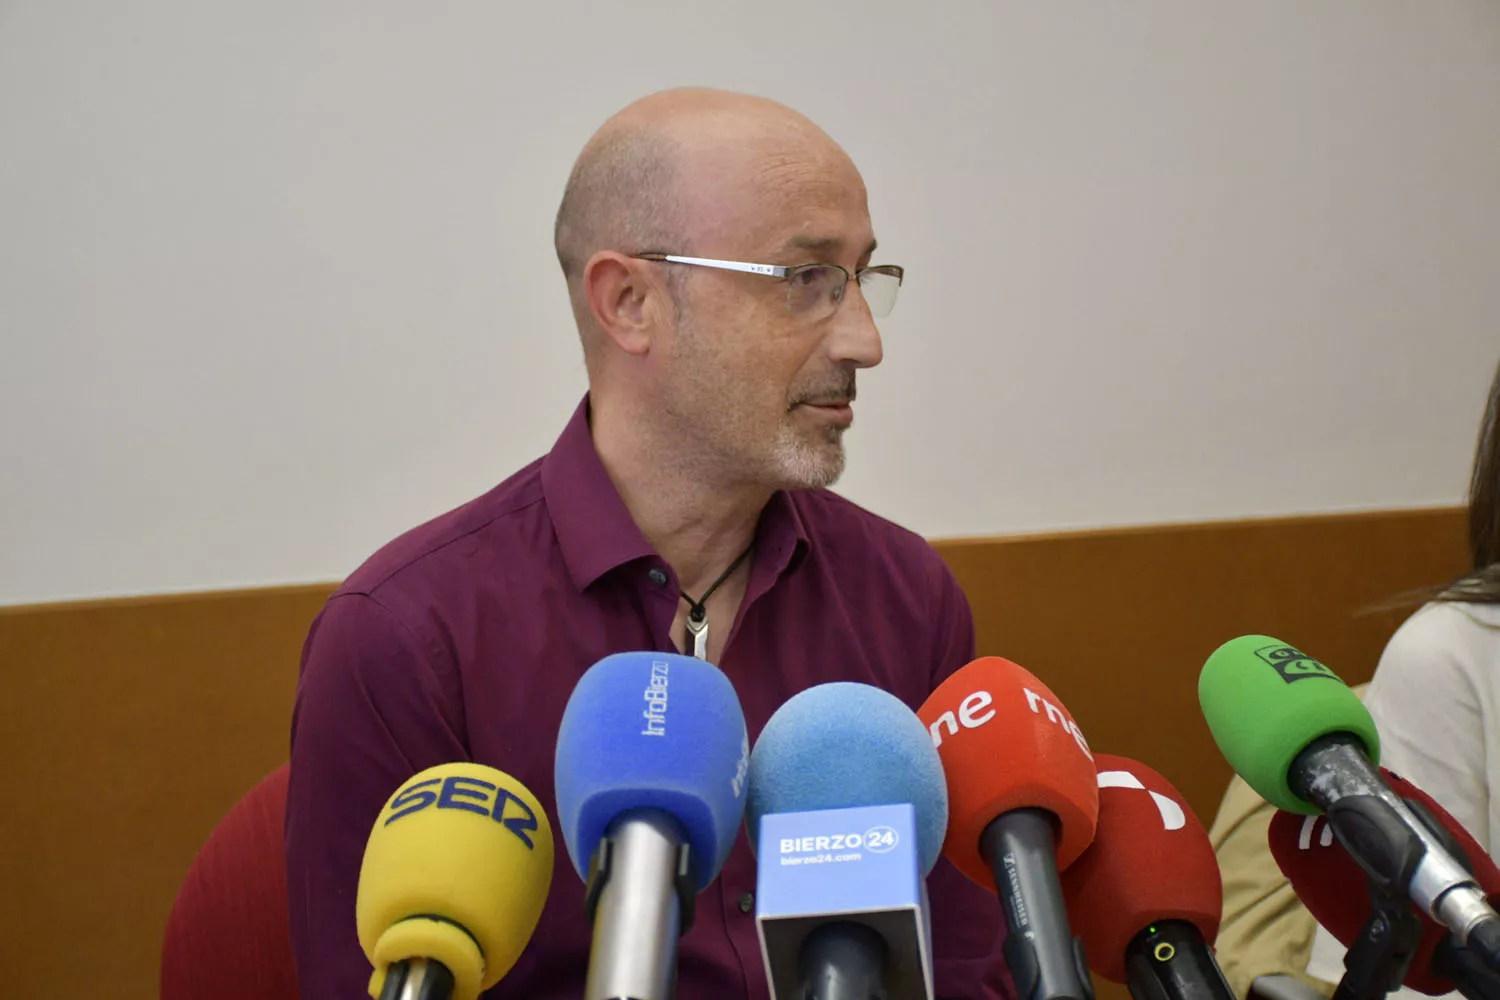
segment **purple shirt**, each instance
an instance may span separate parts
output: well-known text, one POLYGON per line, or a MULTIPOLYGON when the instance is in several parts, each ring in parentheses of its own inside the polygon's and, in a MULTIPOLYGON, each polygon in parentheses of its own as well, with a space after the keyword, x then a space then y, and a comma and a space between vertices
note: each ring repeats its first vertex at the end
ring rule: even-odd
MULTIPOLYGON (((357 943, 354 906, 360 859, 372 826, 387 798, 411 774, 438 763, 468 759, 509 772, 537 795, 556 827, 553 767, 559 721, 575 683, 587 668, 610 652, 675 649, 669 631, 680 597, 675 575, 637 529, 592 446, 586 397, 550 453, 477 499, 405 534, 376 553, 339 588, 315 620, 305 645, 292 727, 291 773, 285 830, 291 924, 302 996, 322 1000, 365 997, 370 968, 357 943)), ((813 684, 842 680, 876 684, 916 708, 942 679, 973 658, 973 626, 968 604, 946 564, 922 539, 825 490, 775 493, 759 521, 748 589, 719 663, 739 694, 752 741, 782 702, 813 684)), ((754 921, 755 862, 742 831, 721 876, 697 899, 695 924, 680 941, 678 997, 684 1000, 761 999, 768 994, 754 921)), ((929 879, 937 993, 945 998, 1011 997, 998 948, 1003 933, 997 900, 941 860, 929 879)), ((486 996, 571 999, 582 992, 590 940, 581 884, 558 838, 551 891, 535 935, 512 971, 486 996)))

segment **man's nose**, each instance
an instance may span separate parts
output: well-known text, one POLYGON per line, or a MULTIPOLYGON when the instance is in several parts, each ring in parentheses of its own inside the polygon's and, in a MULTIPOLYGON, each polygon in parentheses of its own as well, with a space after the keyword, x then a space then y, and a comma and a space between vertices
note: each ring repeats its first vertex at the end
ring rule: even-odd
POLYGON ((837 363, 850 365, 856 368, 869 368, 878 365, 883 357, 881 337, 873 317, 857 281, 851 280, 832 322, 829 347, 832 360, 837 363))

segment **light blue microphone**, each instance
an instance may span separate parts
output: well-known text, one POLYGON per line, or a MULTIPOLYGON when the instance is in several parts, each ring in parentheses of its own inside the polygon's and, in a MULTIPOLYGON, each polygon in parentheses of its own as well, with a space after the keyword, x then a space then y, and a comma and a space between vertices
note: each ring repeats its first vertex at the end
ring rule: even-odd
POLYGON ((878 995, 893 1000, 931 1000, 932 961, 924 879, 939 857, 947 824, 947 792, 941 763, 928 731, 912 710, 891 694, 865 684, 840 682, 811 687, 788 700, 769 720, 751 753, 746 825, 758 859, 756 919, 773 1000, 861 1000, 878 995))
POLYGON ((715 666, 693 657, 655 652, 628 652, 603 658, 579 680, 565 709, 558 736, 555 777, 558 820, 570 859, 587 886, 586 907, 594 928, 584 1000, 671 1000, 675 980, 677 939, 691 923, 694 896, 717 877, 733 845, 745 806, 749 749, 743 714, 732 684, 715 666))

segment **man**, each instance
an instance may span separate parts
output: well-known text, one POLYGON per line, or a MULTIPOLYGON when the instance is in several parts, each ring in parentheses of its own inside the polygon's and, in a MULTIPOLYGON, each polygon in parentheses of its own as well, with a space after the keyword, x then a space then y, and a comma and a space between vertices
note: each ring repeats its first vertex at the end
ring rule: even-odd
MULTIPOLYGON (((581 152, 557 215, 556 244, 584 348, 590 390, 550 453, 480 498, 394 541, 353 574, 323 609, 306 643, 295 714, 286 834, 291 917, 303 996, 321 998, 361 996, 370 972, 356 941, 353 905, 360 855, 379 808, 407 776, 442 761, 468 759, 500 768, 527 784, 554 818, 553 756, 560 717, 575 682, 591 664, 613 651, 678 649, 716 662, 736 686, 753 740, 772 712, 797 691, 828 680, 879 684, 916 708, 940 680, 973 657, 973 626, 966 600, 942 560, 919 538, 824 490, 841 474, 857 371, 880 363, 881 344, 872 313, 890 308, 901 269, 869 267, 875 246, 862 179, 844 152, 805 117, 772 102, 723 92, 682 89, 642 99, 605 124, 581 152)), ((753 912, 755 863, 742 834, 720 878, 698 899, 696 923, 680 943, 678 996, 686 1000, 766 997, 753 912)), ((948 997, 995 997, 1010 990, 1000 968, 998 903, 943 862, 931 878, 937 992, 948 997)), ((583 986, 589 939, 581 883, 562 853, 538 932, 495 996, 576 998, 583 986)))

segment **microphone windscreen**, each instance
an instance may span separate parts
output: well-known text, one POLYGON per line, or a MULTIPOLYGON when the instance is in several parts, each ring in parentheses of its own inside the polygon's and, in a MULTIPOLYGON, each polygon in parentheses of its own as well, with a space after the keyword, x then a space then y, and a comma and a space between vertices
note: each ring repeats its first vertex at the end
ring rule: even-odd
POLYGON ((1126 948, 1135 936, 1155 922, 1178 919, 1192 923, 1209 945, 1215 940, 1222 912, 1222 881, 1214 849, 1202 825, 1174 786, 1154 770, 1129 758, 1100 754, 1095 756, 1099 794, 1098 825, 1093 842, 1060 877, 1070 921, 1095 972, 1116 983, 1127 983, 1126 948))
POLYGON ((851 682, 833 682, 810 687, 787 700, 770 718, 757 740, 750 761, 750 787, 746 821, 752 848, 757 850, 761 815, 907 803, 913 807, 917 826, 919 863, 925 876, 939 857, 948 816, 948 803, 941 764, 922 723, 903 701, 874 686, 851 682))
POLYGON ((503 772, 473 763, 452 763, 426 769, 405 782, 384 807, 372 830, 362 862, 355 904, 358 939, 380 982, 389 963, 422 957, 438 959, 455 975, 455 997, 476 997, 511 969, 534 932, 548 894, 553 870, 553 834, 541 804, 523 784, 503 772))
MULTIPOLYGON (((1346 946, 1356 939, 1369 919, 1372 910, 1368 876, 1336 840, 1326 818, 1279 811, 1273 818, 1267 835, 1273 858, 1312 917, 1346 946)), ((1381 773, 1398 797, 1419 802, 1455 839, 1486 896, 1500 894, 1500 870, 1478 842, 1435 800, 1408 781, 1383 768, 1381 773)), ((1424 928, 1404 982, 1417 991, 1434 996, 1456 990, 1456 983, 1433 972, 1433 952, 1449 931, 1417 909, 1424 928)))
POLYGON ((555 781, 558 816, 568 853, 581 878, 587 878, 590 860, 612 821, 628 809, 654 809, 675 817, 692 852, 696 889, 701 892, 718 875, 730 851, 743 813, 748 751, 747 733, 740 703, 729 679, 713 665, 689 656, 654 652, 630 652, 608 656, 594 664, 578 682, 565 709, 558 734, 555 781))
POLYGON ((917 711, 941 757, 948 785, 950 816, 944 853, 962 873, 981 886, 993 888, 994 878, 980 852, 981 835, 991 821, 1010 810, 1039 807, 1053 813, 1060 823, 1056 862, 1061 871, 1074 861, 1093 839, 1099 809, 1094 763, 1080 729, 1057 697, 1029 671, 999 656, 974 660, 948 677, 917 711))
POLYGON ((1342 731, 1360 739, 1372 763, 1378 762, 1379 738, 1371 716, 1358 697, 1329 668, 1294 647, 1268 636, 1246 635, 1225 643, 1208 658, 1199 677, 1199 701, 1215 741, 1229 764, 1263 799, 1284 810, 1312 815, 1318 808, 1294 794, 1287 781, 1294 758, 1314 739, 1342 731))

